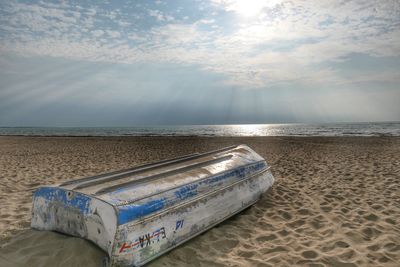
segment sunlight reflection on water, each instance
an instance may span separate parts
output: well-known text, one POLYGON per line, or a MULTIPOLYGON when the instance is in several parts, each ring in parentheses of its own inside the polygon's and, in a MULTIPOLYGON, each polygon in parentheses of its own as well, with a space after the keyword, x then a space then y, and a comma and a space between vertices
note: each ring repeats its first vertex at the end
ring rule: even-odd
POLYGON ((124 127, 0 127, 0 135, 53 136, 400 136, 400 122, 387 122, 385 123, 346 123, 324 124, 250 124, 228 125, 194 125, 172 126, 146 126, 124 127))

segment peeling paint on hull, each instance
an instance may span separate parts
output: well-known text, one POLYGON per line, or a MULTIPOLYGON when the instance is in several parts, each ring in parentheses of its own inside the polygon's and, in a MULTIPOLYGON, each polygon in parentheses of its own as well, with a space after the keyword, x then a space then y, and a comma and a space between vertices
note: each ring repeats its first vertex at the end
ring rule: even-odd
POLYGON ((111 266, 140 266, 194 237, 255 203, 266 190, 272 186, 274 179, 265 160, 244 144, 201 154, 195 154, 117 172, 69 181, 57 186, 39 188, 34 194, 33 205, 32 227, 37 229, 57 231, 90 240, 109 254, 111 266))

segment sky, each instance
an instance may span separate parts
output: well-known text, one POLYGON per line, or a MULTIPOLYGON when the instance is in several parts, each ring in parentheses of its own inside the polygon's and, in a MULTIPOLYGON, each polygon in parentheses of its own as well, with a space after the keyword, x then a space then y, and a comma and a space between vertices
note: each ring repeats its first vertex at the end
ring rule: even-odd
POLYGON ((0 1, 0 126, 116 126, 190 124, 295 123, 377 121, 400 121, 400 4, 398 0, 360 1, 294 0, 290 1, 224 0, 92 1, 8 1, 0 1))

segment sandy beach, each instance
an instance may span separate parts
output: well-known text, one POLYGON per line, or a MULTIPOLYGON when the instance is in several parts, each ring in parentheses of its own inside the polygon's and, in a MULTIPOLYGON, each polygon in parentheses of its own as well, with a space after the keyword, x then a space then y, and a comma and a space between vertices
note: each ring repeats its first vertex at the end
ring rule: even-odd
POLYGON ((0 266, 100 266, 105 254, 90 243, 81 239, 50 232, 40 232, 29 229, 32 192, 40 185, 58 183, 66 180, 125 168, 144 163, 196 152, 201 152, 241 143, 248 145, 265 158, 272 168, 276 181, 271 190, 267 192, 257 204, 149 264, 153 266, 289 266, 297 265, 314 266, 400 266, 400 138, 394 137, 234 137, 103 137, 12 137, 2 136, 0 142, 0 266))

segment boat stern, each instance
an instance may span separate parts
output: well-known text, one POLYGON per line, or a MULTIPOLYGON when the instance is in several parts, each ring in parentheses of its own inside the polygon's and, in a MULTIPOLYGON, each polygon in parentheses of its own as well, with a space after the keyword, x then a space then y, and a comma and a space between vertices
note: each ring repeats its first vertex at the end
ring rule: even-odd
POLYGON ((59 232, 73 236, 84 238, 93 242, 110 255, 112 251, 117 224, 117 219, 116 212, 113 206, 96 198, 77 192, 68 190, 58 187, 41 187, 35 191, 33 197, 32 218, 31 227, 40 230, 46 230, 59 232))

